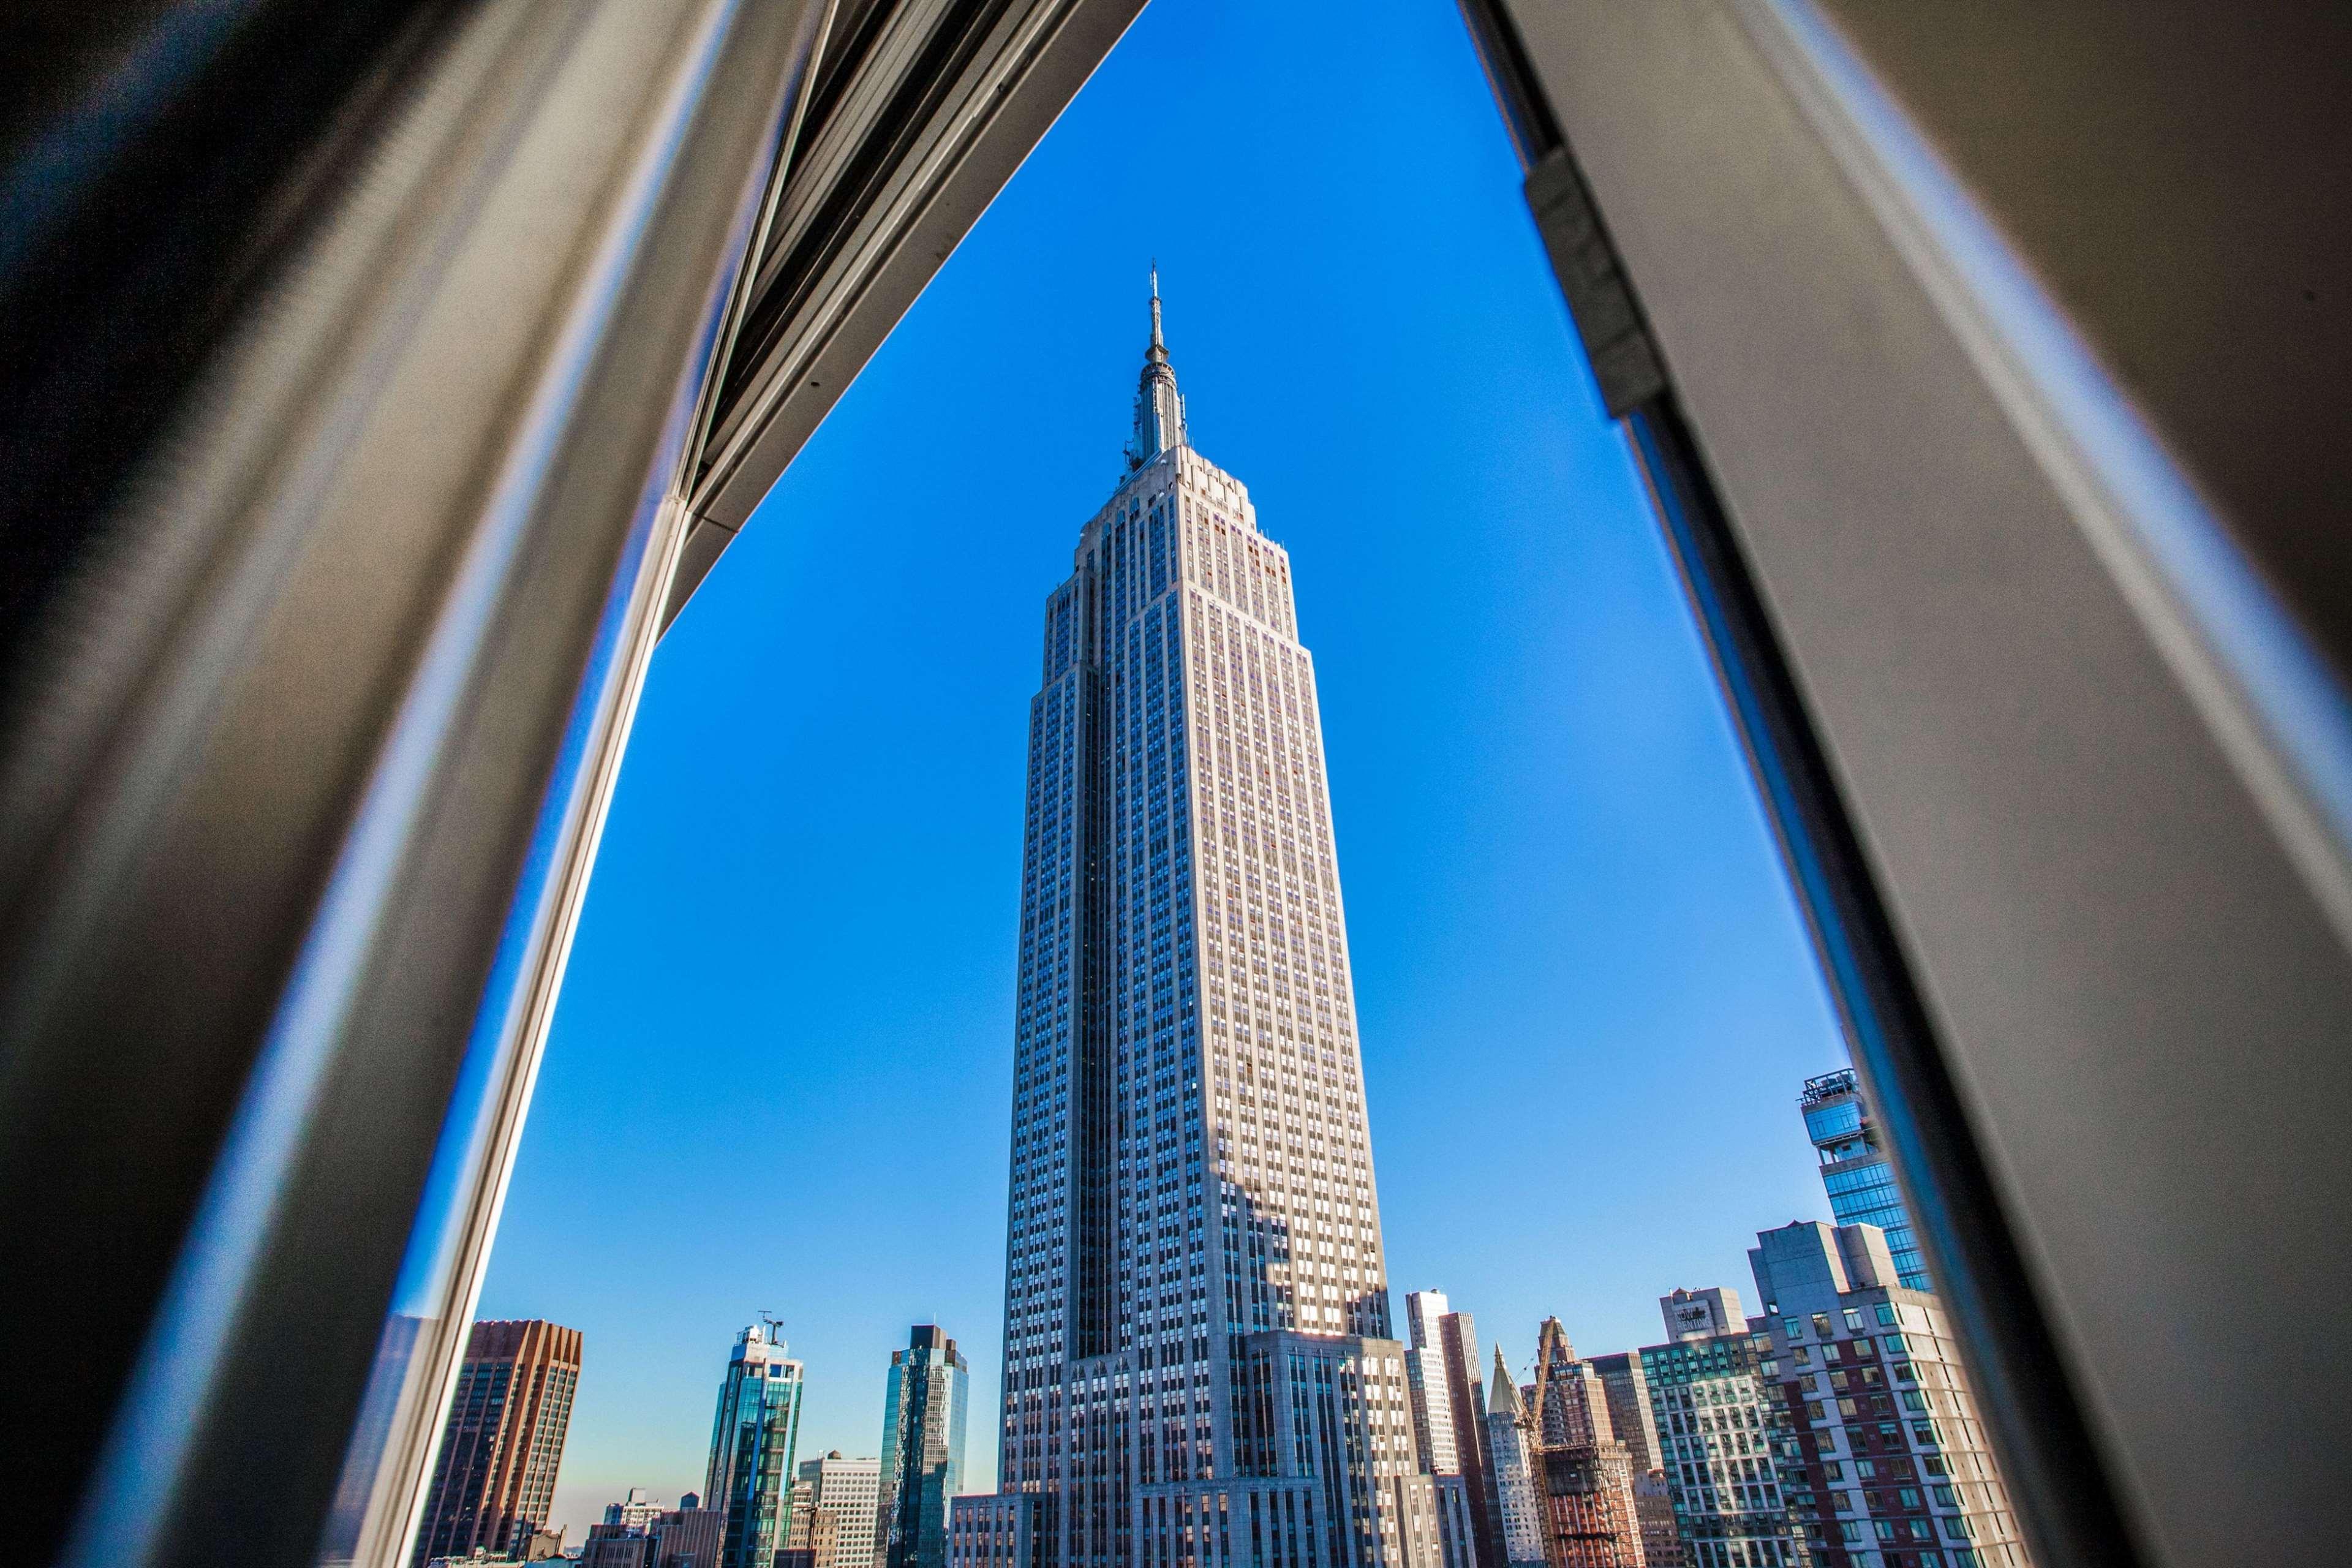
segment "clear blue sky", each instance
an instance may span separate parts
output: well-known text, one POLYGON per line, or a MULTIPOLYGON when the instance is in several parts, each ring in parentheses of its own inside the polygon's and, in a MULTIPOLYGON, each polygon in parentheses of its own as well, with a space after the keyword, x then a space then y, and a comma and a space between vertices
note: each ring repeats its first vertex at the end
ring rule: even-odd
POLYGON ((1157 0, 953 258, 786 476, 657 653, 597 868, 482 1303, 483 1316, 543 1316, 583 1330, 586 1361, 555 1516, 580 1528, 633 1483, 669 1500, 700 1482, 716 1388, 733 1334, 762 1308, 778 1311, 810 1384, 800 1452, 876 1452, 887 1356, 916 1320, 945 1324, 973 1363, 971 1488, 992 1485, 1025 712, 1038 679, 1039 613, 1086 520, 1116 481, 1146 329, 1145 268, 1156 255, 1195 446, 1251 487, 1265 528, 1292 550, 1303 632, 1318 668, 1392 1288, 1440 1287, 1524 1364, 1540 1316, 1557 1311, 1587 1352, 1657 1342, 1656 1297, 1676 1286, 1738 1285, 1756 1229, 1828 1214, 1794 1102, 1801 1079, 1844 1057, 1703 658, 1617 433, 1601 419, 1518 193, 1514 163, 1454 7, 1444 0, 1157 0))

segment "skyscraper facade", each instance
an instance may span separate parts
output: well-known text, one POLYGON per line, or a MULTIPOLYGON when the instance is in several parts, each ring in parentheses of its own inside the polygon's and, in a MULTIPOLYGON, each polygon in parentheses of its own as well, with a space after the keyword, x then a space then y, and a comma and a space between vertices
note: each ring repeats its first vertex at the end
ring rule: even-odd
POLYGON ((918 1325, 912 1329, 908 1349, 894 1352, 886 1395, 882 1451, 878 1465, 877 1563, 884 1568, 947 1568, 950 1501, 961 1486, 969 1398, 969 1370, 954 1342, 935 1325, 918 1325))
POLYGON ((582 1364, 583 1342, 580 1331, 533 1319, 474 1323, 458 1374, 416 1539, 413 1560, 418 1565, 434 1557, 471 1555, 478 1547, 496 1556, 518 1550, 548 1518, 582 1364))
POLYGON ((1884 1232, 1902 1285, 1915 1290, 1932 1291, 1931 1278, 1909 1220, 1889 1155, 1885 1152, 1854 1071, 1850 1067, 1807 1079, 1799 1103, 1810 1138, 1818 1152, 1821 1172, 1834 1217, 1840 1226, 1870 1225, 1884 1232))
POLYGON ((1287 552, 1261 532, 1245 488, 1194 451, 1161 331, 1157 289, 1124 479, 1079 535, 1071 576, 1046 598, 1042 688, 1031 705, 1016 1026, 1001 1471, 1005 1490, 1032 1496, 1055 1566, 1140 1564, 1146 1542, 1272 1540, 1309 1542, 1318 1562, 1398 1563, 1412 1539, 1434 1551, 1432 1491, 1415 1459, 1402 1345, 1390 1337, 1386 1282, 1313 663, 1300 644, 1287 552))
POLYGON ((1788 1414, 1799 1474, 1790 1487, 1813 1561, 1821 1568, 2031 1568, 2031 1563, 1949 1324, 1936 1297, 1900 1285, 1891 1250, 1877 1227, 1801 1222, 1760 1235, 1748 1258, 1765 1308, 1770 1351, 1761 1369, 1788 1414))
POLYGON ((775 1552, 783 1544, 788 1510, 787 1489, 803 1393, 803 1364, 787 1357, 784 1342, 756 1323, 739 1332, 719 1392, 703 1496, 723 1517, 719 1568, 772 1568, 775 1552))

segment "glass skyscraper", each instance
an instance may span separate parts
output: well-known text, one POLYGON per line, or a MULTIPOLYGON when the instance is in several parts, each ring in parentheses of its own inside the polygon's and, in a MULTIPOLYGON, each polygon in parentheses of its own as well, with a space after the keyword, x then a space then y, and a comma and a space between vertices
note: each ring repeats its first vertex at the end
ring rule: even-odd
POLYGON ((1800 1104, 1811 1140, 1818 1151, 1822 1173, 1834 1217, 1840 1226, 1867 1224, 1883 1229, 1904 1288, 1926 1291, 1933 1289, 1888 1157, 1883 1150, 1853 1069, 1847 1068, 1807 1079, 1800 1104))
POLYGON ((950 1501, 961 1485, 969 1402, 967 1365, 952 1340, 935 1325, 917 1325, 906 1351, 894 1352, 887 1392, 880 1466, 876 1561, 879 1568, 946 1568, 950 1501))
POLYGON ((1288 554, 1261 532, 1246 489, 1193 451, 1162 334, 1157 281, 1124 479, 1079 536, 1072 574, 1045 601, 1043 682, 1030 712, 1011 1177, 1001 1474, 1051 1564, 1129 1568, 1185 1542, 1206 1561, 1380 1563, 1436 1560, 1431 1480, 1416 1468, 1402 1346, 1392 1338, 1313 663, 1298 637, 1288 554))
POLYGON ((786 1358, 786 1345, 756 1323, 739 1333, 719 1397, 704 1494, 708 1507, 724 1511, 722 1541, 718 1568, 772 1568, 776 1550, 784 1543, 789 1484, 803 1387, 802 1363, 786 1358))

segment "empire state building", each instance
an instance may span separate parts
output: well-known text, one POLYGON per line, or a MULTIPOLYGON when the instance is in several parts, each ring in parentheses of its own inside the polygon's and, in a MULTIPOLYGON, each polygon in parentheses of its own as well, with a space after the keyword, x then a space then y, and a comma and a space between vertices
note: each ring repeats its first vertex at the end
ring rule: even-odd
POLYGON ((1156 276, 1125 478, 1079 535, 1071 574, 1045 601, 1042 687, 1030 706, 1008 1250, 1000 1496, 959 1502, 959 1560, 1112 1568, 1437 1563, 1431 1480, 1417 1473, 1402 1344, 1393 1341, 1314 669, 1298 636, 1288 555, 1261 531, 1245 487, 1192 450, 1165 343, 1156 276))

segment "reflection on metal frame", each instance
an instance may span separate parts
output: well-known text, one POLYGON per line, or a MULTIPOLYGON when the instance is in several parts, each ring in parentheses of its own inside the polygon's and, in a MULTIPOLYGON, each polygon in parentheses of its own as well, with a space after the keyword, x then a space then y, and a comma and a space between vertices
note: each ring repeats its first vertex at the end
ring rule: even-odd
POLYGON ((817 70, 806 121, 757 273, 741 337, 714 381, 714 422, 690 485, 691 529, 664 620, 674 620, 709 569, 890 329, 1142 7, 1141 0, 844 0, 817 70))
MULTIPOLYGON (((382 1396, 366 1402, 394 1476, 420 1474, 464 1330, 602 805, 683 530, 674 489, 724 302, 766 184, 786 93, 809 54, 818 7, 739 0, 489 0, 394 28, 399 57, 346 73, 362 87, 326 116, 339 137, 261 204, 299 208, 144 457, 26 643, 7 742, 9 911, 2 1148, 13 1189, 44 1194, 0 1223, 22 1276, 9 1341, 60 1350, 23 1382, 62 1474, 33 1551, 74 1564, 310 1561, 421 1198, 429 1205, 382 1396), (118 1212, 133 1220, 123 1268, 93 1276, 118 1212)), ((391 1563, 414 1511, 383 1486, 359 1488, 356 1544, 391 1563)), ((234 52, 206 93, 270 90, 234 52)), ((168 56, 201 40, 168 26, 151 42, 168 56)))
POLYGON ((2013 1237, 1836 779, 1738 540, 1605 227, 1507 16, 1483 0, 1462 3, 1527 169, 1527 196, 1610 416, 1622 421, 1765 808, 1831 996, 1945 1298, 1961 1329, 2010 1482, 2042 1566, 2135 1562, 2121 1517, 2013 1237))
POLYGON ((2341 302, 2322 274, 2352 246, 2340 81, 2351 39, 2339 16, 2281 0, 2144 14, 2006 0, 1953 9, 1841 0, 1465 0, 1578 322, 1652 486, 1872 1096, 1985 1401, 2007 1476, 2042 1563, 2230 1564, 2326 1557, 2352 1416, 2306 1391, 2352 1376, 2347 1346, 2247 1303, 2341 1299, 2341 1255, 2314 1242, 2305 1216, 2352 1205, 2339 1107, 2352 1100, 2352 815, 2343 578, 2341 302), (1670 389, 1648 400, 1614 395, 1605 351, 1625 335, 1591 284, 1620 276, 1670 389))

